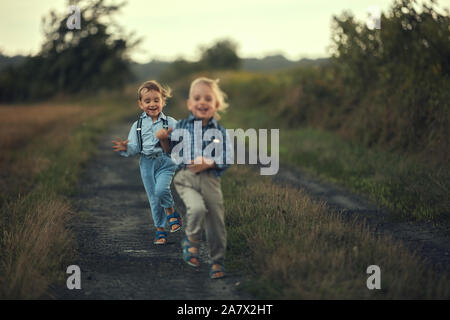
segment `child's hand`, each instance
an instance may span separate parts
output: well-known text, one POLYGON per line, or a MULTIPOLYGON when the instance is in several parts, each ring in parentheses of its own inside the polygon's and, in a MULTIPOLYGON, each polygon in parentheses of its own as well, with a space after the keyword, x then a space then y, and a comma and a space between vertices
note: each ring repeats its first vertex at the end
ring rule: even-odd
POLYGON ((115 152, 122 151, 127 151, 127 145, 129 141, 128 139, 124 141, 117 137, 117 140, 113 140, 112 142, 113 144, 113 148, 115 152))
POLYGON ((206 170, 215 166, 215 162, 211 159, 200 156, 200 157, 195 158, 194 162, 190 164, 188 165, 187 166, 191 172, 196 173, 206 170), (197 164, 195 162, 199 162, 200 160, 201 158, 201 163, 197 164))
POLYGON ((155 135, 157 139, 162 140, 167 140, 170 133, 171 131, 172 133, 173 128, 169 128, 168 130, 164 129, 161 129, 157 131, 155 135))

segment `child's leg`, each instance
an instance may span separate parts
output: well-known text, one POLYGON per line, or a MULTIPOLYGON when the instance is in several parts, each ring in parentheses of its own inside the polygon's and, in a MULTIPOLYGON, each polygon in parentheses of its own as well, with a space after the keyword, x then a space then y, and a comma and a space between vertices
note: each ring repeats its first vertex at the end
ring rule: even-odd
POLYGON ((174 180, 174 184, 177 191, 186 206, 186 226, 185 231, 187 236, 194 241, 199 241, 201 237, 203 222, 207 210, 204 203, 203 198, 199 191, 198 184, 199 180, 197 176, 188 170, 182 170, 176 174, 174 180))
MULTIPOLYGON (((185 204, 186 208, 186 224, 185 233, 190 241, 196 243, 201 239, 204 218, 207 211, 203 198, 199 191, 199 180, 197 176, 188 170, 182 170, 175 175, 174 182, 175 187, 178 193, 185 204)), ((198 248, 193 246, 189 250, 192 254, 198 254, 198 248)), ((190 261, 197 265, 199 261, 190 261)))
MULTIPOLYGON (((220 178, 216 177, 211 173, 206 173, 206 172, 199 175, 201 179, 201 190, 208 212, 205 216, 205 230, 211 259, 213 263, 213 270, 219 269, 219 265, 223 265, 226 248, 226 232, 224 216, 223 196, 222 195, 220 178)), ((223 276, 223 273, 218 273, 214 276, 219 277, 223 276)))
MULTIPOLYGON (((165 212, 165 217, 175 212, 173 199, 170 187, 175 170, 175 166, 171 159, 167 157, 161 159, 162 164, 158 169, 155 175, 156 179, 155 186, 155 197, 159 199, 160 206, 162 207, 165 212)), ((177 225, 172 225, 172 231, 177 230, 181 226, 177 225)), ((168 221, 172 222, 177 221, 177 218, 172 218, 168 221)))
POLYGON ((163 209, 159 203, 159 199, 155 195, 155 187, 156 181, 154 173, 155 160, 141 157, 140 165, 141 177, 148 197, 152 213, 154 224, 158 231, 162 231, 166 225, 166 217, 163 209))

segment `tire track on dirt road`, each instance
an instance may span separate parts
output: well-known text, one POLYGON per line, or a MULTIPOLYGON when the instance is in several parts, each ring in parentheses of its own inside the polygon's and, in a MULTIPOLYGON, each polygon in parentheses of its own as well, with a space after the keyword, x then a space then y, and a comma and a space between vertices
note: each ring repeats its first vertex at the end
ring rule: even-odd
POLYGON ((273 176, 273 182, 282 185, 287 185, 305 190, 307 194, 317 201, 325 202, 328 207, 332 210, 338 212, 346 219, 356 219, 367 224, 374 234, 379 235, 389 235, 395 240, 403 242, 411 251, 415 252, 424 259, 424 262, 431 266, 438 272, 450 275, 450 229, 436 226, 429 222, 407 222, 395 221, 392 214, 386 209, 378 206, 366 197, 349 191, 344 188, 324 181, 310 175, 303 171, 288 165, 281 165, 278 174, 273 176))

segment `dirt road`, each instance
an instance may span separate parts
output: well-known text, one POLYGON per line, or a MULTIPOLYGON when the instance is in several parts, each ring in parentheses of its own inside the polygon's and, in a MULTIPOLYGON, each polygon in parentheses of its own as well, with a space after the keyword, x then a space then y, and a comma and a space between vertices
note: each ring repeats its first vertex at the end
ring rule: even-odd
MULTIPOLYGON (((157 246, 152 243, 155 233, 148 202, 140 176, 138 157, 124 158, 113 152, 111 140, 117 136, 124 138, 128 135, 131 121, 114 128, 102 138, 97 155, 90 163, 82 180, 80 190, 74 199, 78 212, 72 226, 78 242, 78 259, 71 264, 80 266, 81 272, 81 290, 61 288, 55 290, 54 297, 58 299, 188 299, 245 299, 249 297, 239 293, 240 275, 229 273, 227 278, 215 280, 209 279, 209 266, 206 247, 203 242, 201 248, 201 266, 198 270, 188 266, 182 259, 180 243, 185 232, 169 233, 167 246, 157 246)), ((176 208, 184 215, 184 208, 180 199, 175 193, 176 208)))

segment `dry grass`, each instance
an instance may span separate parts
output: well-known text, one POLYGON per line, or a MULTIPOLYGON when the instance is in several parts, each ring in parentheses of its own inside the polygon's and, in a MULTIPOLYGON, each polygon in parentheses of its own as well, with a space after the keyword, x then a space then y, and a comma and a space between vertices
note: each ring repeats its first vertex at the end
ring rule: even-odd
POLYGON ((64 125, 77 123, 80 116, 84 113, 90 110, 78 105, 59 105, 39 104, 35 105, 0 106, 0 148, 18 148, 27 143, 32 139, 54 129, 59 123, 64 125))
POLYGON ((344 221, 337 213, 331 213, 324 204, 314 202, 301 190, 273 185, 268 178, 258 176, 246 167, 234 167, 227 172, 223 183, 226 202, 228 232, 229 236, 229 258, 231 264, 247 270, 253 279, 246 287, 260 298, 291 299, 443 299, 450 297, 450 281, 428 269, 418 257, 411 253, 401 244, 395 242, 388 237, 376 237, 362 224, 355 221, 344 221), (381 290, 368 290, 366 286, 367 277, 366 270, 369 265, 378 265, 381 269, 381 290))
POLYGON ((54 150, 59 149, 70 140, 74 129, 85 119, 99 113, 101 108, 87 108, 80 105, 39 104, 27 106, 0 106, 0 145, 3 151, 0 157, 1 178, 0 187, 2 196, 1 200, 0 230, 2 234, 0 245, 2 251, 0 281, 0 297, 9 298, 35 298, 44 293, 53 279, 52 275, 60 266, 61 260, 68 257, 72 243, 71 235, 64 227, 69 216, 70 208, 67 202, 50 189, 46 189, 34 179, 51 167, 54 150))
POLYGON ((95 97, 83 100, 78 103, 60 103, 56 102, 24 106, 0 106, 0 144, 2 151, 0 157, 1 191, 0 206, 0 299, 30 299, 42 297, 50 284, 65 276, 65 268, 74 253, 73 235, 66 227, 72 211, 67 195, 75 189, 82 165, 96 149, 96 139, 99 133, 111 123, 135 110, 125 107, 130 104, 127 97, 107 99, 95 97))
POLYGON ((0 106, 0 149, 7 151, 0 154, 0 189, 3 201, 8 196, 24 193, 29 189, 32 179, 49 167, 51 160, 44 150, 51 148, 57 148, 70 139, 73 129, 85 120, 98 114, 102 110, 98 108, 87 108, 81 105, 55 104, 39 104, 26 106, 0 106))
POLYGON ((0 297, 6 297, 10 299, 26 299, 38 297, 46 291, 52 279, 51 274, 61 268, 62 263, 72 252, 72 236, 65 226, 70 216, 70 205, 58 199, 38 203, 37 207, 27 208, 26 201, 20 200, 4 211, 8 216, 7 223, 4 227, 2 243, 3 254, 1 267, 2 271, 0 281, 1 285, 0 292, 0 297))

